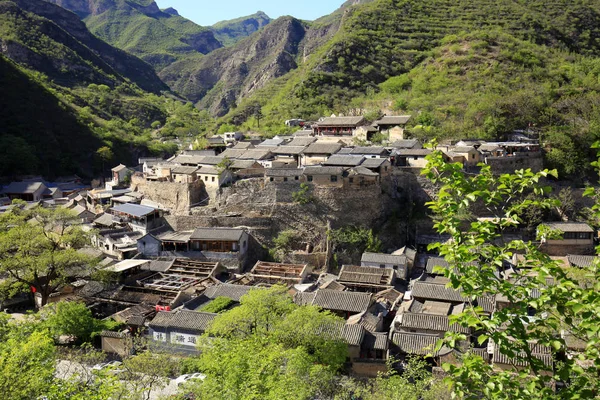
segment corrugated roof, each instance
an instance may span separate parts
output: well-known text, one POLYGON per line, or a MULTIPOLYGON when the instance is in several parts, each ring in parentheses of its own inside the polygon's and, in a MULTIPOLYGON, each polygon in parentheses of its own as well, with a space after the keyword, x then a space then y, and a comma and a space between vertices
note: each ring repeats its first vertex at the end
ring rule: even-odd
POLYGON ((403 115, 401 116, 385 116, 378 120, 374 122, 374 125, 404 125, 410 120, 411 116, 409 115, 403 115))
POLYGON ((438 300, 444 300, 454 302, 463 302, 468 301, 456 290, 451 288, 447 288, 443 285, 418 281, 414 283, 411 294, 415 298, 438 300))
POLYGON ((339 166, 352 167, 360 165, 364 160, 364 156, 342 155, 334 154, 327 159, 323 164, 325 166, 339 166))
POLYGON ((140 218, 153 213, 158 210, 151 207, 135 204, 125 203, 112 208, 113 211, 130 215, 136 217, 140 218))
POLYGON ((239 241, 244 233, 244 230, 239 228, 225 228, 221 227, 217 228, 212 228, 208 227, 206 228, 199 228, 195 229, 190 238, 192 240, 214 240, 235 241, 239 241))
POLYGON ((444 315, 429 314, 423 313, 403 313, 397 319, 399 325, 407 329, 414 329, 444 332, 450 331, 468 334, 470 329, 457 324, 451 324, 448 316, 444 315))
POLYGON ((439 351, 435 352, 436 344, 440 337, 433 335, 414 333, 393 332, 391 341, 401 353, 408 354, 412 354, 424 356, 430 354, 434 356, 449 354, 453 350, 444 346, 439 351))
POLYGON ((360 116, 354 117, 329 117, 325 118, 317 123, 317 126, 322 127, 329 127, 327 126, 336 127, 347 127, 345 126, 353 127, 362 124, 364 121, 364 117, 360 116))
POLYGON ((218 297, 226 297, 231 299, 234 301, 239 302, 242 296, 246 294, 251 290, 261 290, 252 286, 236 285, 223 283, 207 288, 203 294, 210 299, 214 299, 218 297))
POLYGON ((559 230, 563 232, 571 232, 592 233, 595 231, 588 224, 581 222, 582 223, 576 222, 544 222, 543 225, 547 226, 552 229, 559 230))
POLYGON ((324 154, 328 155, 336 153, 341 149, 342 145, 338 143, 324 142, 315 142, 308 146, 303 152, 303 154, 324 154))
POLYGON ((319 289, 316 293, 314 298, 312 304, 328 310, 339 311, 344 311, 356 313, 366 311, 371 304, 372 294, 368 293, 352 292, 342 292, 333 290, 319 289))
MULTIPOLYGON (((518 355, 519 359, 510 357, 504 354, 500 350, 500 346, 494 344, 494 349, 492 361, 495 364, 500 364, 518 367, 523 367, 528 365, 528 362, 522 359, 526 356, 525 352, 519 352, 518 355)), ((535 344, 530 344, 531 352, 533 357, 543 362, 544 365, 548 366, 552 366, 553 362, 553 357, 548 347, 535 344)))
POLYGON ((407 257, 404 255, 395 255, 379 253, 371 253, 367 252, 362 254, 361 262, 368 263, 390 264, 397 265, 406 265, 407 261, 407 257))

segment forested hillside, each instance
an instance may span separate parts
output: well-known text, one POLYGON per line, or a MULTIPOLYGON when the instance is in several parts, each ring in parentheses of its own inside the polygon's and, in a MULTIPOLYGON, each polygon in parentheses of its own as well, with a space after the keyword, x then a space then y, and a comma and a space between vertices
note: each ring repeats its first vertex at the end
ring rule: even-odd
POLYGON ((95 35, 116 47, 135 55, 154 66, 157 71, 174 62, 181 59, 200 56, 222 46, 209 29, 198 25, 179 15, 174 9, 160 10, 155 2, 150 0, 47 0, 68 9, 74 11, 82 18, 91 32, 95 35))
POLYGON ((272 21, 270 17, 262 11, 258 11, 257 13, 247 16, 219 22, 210 27, 217 39, 225 46, 230 46, 264 27, 272 21))
POLYGON ((93 36, 75 14, 50 3, 39 0, 1 0, 0 5, 0 90, 2 94, 0 116, 2 155, 0 162, 0 176, 8 177, 18 174, 42 174, 49 178, 76 173, 84 177, 96 176, 101 173, 102 162, 134 164, 138 156, 171 154, 179 147, 171 140, 179 137, 189 140, 207 130, 203 124, 210 119, 191 106, 158 93, 169 88, 155 75, 152 67, 135 57, 113 47, 93 36), (96 153, 102 147, 109 148, 109 152, 96 153))

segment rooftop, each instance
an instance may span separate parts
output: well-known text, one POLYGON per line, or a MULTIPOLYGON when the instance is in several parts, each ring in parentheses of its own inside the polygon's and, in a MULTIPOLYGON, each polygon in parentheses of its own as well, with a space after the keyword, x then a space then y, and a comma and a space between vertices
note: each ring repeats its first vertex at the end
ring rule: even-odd
POLYGON ((336 127, 341 126, 346 127, 346 126, 350 127, 354 127, 359 125, 364 122, 364 117, 360 116, 353 117, 329 117, 325 118, 316 124, 320 127, 329 127, 327 126, 336 127))
POLYGON ((239 228, 199 228, 195 229, 190 238, 192 240, 211 240, 234 241, 239 241, 244 233, 244 230, 239 228))
POLYGON ((544 222, 543 225, 547 226, 552 229, 558 230, 564 232, 590 233, 592 233, 595 231, 588 224, 581 222, 544 222))
POLYGON ((365 267, 349 265, 343 265, 339 275, 338 281, 344 285, 358 284, 379 285, 388 286, 392 284, 393 280, 393 270, 391 269, 372 267, 365 267))
POLYGON ((440 300, 454 302, 463 302, 468 301, 457 290, 445 287, 445 285, 420 281, 414 283, 412 290, 412 297, 417 298, 435 300, 440 300))
POLYGON ((333 154, 337 152, 341 149, 342 145, 338 143, 334 143, 328 142, 321 141, 310 144, 303 152, 303 154, 333 154))
POLYGON ((406 329, 412 329, 432 331, 445 332, 449 331, 467 334, 470 333, 470 329, 457 324, 451 324, 449 317, 445 315, 441 315, 421 313, 405 313, 398 315, 396 322, 402 327, 406 329))
POLYGON ((310 304, 315 305, 327 310, 352 312, 353 313, 359 313, 367 310, 371 303, 372 295, 368 293, 352 292, 343 292, 334 290, 320 289, 313 293, 308 293, 314 295, 310 304))
POLYGON ((154 319, 149 323, 149 327, 153 329, 178 329, 196 332, 204 332, 209 326, 218 314, 186 310, 181 310, 174 312, 158 312, 154 319))
POLYGON ((327 159, 323 164, 325 166, 339 166, 352 167, 360 165, 363 162, 364 158, 363 156, 343 155, 334 154, 327 159))
POLYGON ((210 299, 214 299, 218 297, 226 297, 231 299, 234 301, 239 302, 242 296, 246 294, 251 290, 260 290, 256 288, 251 286, 237 285, 224 283, 216 285, 210 287, 205 290, 204 295, 210 299))
POLYGON ((114 212, 126 214, 135 217, 140 218, 148 215, 154 213, 157 209, 147 206, 140 205, 136 204, 126 203, 113 207, 112 210, 114 212))
POLYGON ((430 354, 434 356, 437 356, 449 354, 453 350, 443 346, 439 351, 435 352, 436 343, 440 338, 436 335, 413 333, 394 332, 391 339, 392 342, 402 354, 412 354, 424 356, 430 354))
POLYGON ((344 167, 332 167, 312 166, 308 166, 304 168, 303 175, 336 175, 341 176, 344 172, 344 167))
POLYGON ((372 253, 366 252, 368 253, 363 253, 361 259, 361 263, 375 263, 384 264, 403 265, 407 265, 407 257, 404 255, 395 255, 379 253, 372 253))
POLYGON ((408 122, 411 117, 410 115, 403 115, 401 116, 385 116, 378 120, 374 122, 374 125, 404 125, 408 122))
POLYGON ((265 176, 270 177, 288 177, 301 176, 303 173, 303 169, 299 168, 268 168, 266 169, 265 170, 265 176))
POLYGON ((46 187, 42 182, 13 182, 5 187, 2 191, 3 193, 12 194, 31 194, 37 192, 37 191, 46 187))

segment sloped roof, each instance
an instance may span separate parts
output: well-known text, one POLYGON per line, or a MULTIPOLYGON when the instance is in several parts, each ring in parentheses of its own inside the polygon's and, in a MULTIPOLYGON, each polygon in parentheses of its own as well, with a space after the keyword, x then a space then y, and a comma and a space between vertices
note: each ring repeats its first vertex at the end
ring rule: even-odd
POLYGON ((334 154, 327 159, 323 164, 325 166, 339 166, 352 167, 360 165, 363 162, 364 158, 363 156, 343 155, 334 154))
POLYGON ((205 157, 200 157, 198 161, 198 164, 211 165, 216 165, 223 161, 224 157, 220 156, 203 156, 205 157))
POLYGON ((321 141, 320 142, 316 142, 309 145, 303 152, 303 154, 333 154, 337 152, 341 149, 342 145, 338 143, 325 142, 321 141))
POLYGON ((218 297, 226 297, 231 299, 234 301, 239 302, 242 296, 246 294, 251 290, 261 290, 252 286, 236 285, 223 283, 207 288, 203 294, 210 299, 214 299, 218 297))
POLYGON ((413 333, 394 332, 391 339, 392 342, 401 353, 419 355, 424 356, 430 354, 434 356, 449 354, 453 350, 443 346, 439 351, 435 352, 436 343, 440 338, 436 335, 413 333))
POLYGON ((272 151, 273 154, 282 155, 288 154, 295 155, 301 154, 306 147, 307 146, 300 146, 284 145, 278 147, 272 151))
POLYGON ((542 224, 545 225, 552 229, 558 230, 564 232, 592 233, 595 231, 588 224, 581 222, 546 222, 542 224))
POLYGON ((349 265, 343 265, 339 275, 339 282, 375 284, 378 285, 391 285, 393 278, 393 270, 391 269, 372 267, 365 267, 349 265))
POLYGON ((464 327, 458 324, 451 324, 448 315, 441 315, 422 313, 404 313, 397 318, 397 322, 403 327, 407 329, 412 329, 427 330, 443 332, 451 331, 468 334, 470 332, 469 328, 464 327))
POLYGON ((218 156, 225 157, 226 157, 230 159, 236 159, 243 155, 249 149, 243 149, 229 148, 224 151, 218 156))
POLYGON ((404 115, 400 116, 385 116, 378 120, 374 122, 374 125, 405 125, 411 117, 410 115, 404 115))
POLYGON ((341 175, 345 172, 343 167, 330 167, 312 166, 308 166, 304 168, 304 175, 341 175))
POLYGON ((114 211, 130 215, 136 217, 143 217, 157 211, 155 208, 136 204, 126 203, 113 207, 112 210, 114 211))
POLYGON ((300 176, 304 173, 302 168, 268 168, 264 170, 267 177, 289 177, 300 176))
POLYGON ((383 155, 388 154, 388 152, 384 147, 378 146, 360 146, 353 148, 350 153, 350 154, 355 155, 383 155))
POLYGON ((452 149, 452 151, 455 153, 468 153, 473 151, 477 151, 474 147, 470 146, 457 146, 452 149))
POLYGON ((368 176, 375 177, 379 176, 379 174, 361 165, 356 167, 351 168, 350 173, 354 175, 368 176))
POLYGON ((234 149, 250 149, 256 147, 250 142, 238 142, 231 148, 234 149))
POLYGON ((443 285, 419 281, 414 283, 412 290, 412 297, 417 298, 436 300, 442 300, 454 302, 463 302, 468 301, 456 290, 451 288, 447 288, 443 285))
POLYGON ((109 227, 117 223, 113 220, 113 215, 106 213, 104 213, 99 217, 94 220, 93 223, 98 225, 109 226, 109 227))
POLYGON ((13 182, 5 187, 2 191, 3 193, 12 194, 31 194, 37 192, 37 191, 46 187, 42 182, 13 182))
POLYGON ((388 160, 385 158, 366 158, 361 165, 361 167, 370 168, 378 168, 388 160))
POLYGON ((406 265, 407 261, 407 257, 404 255, 395 255, 379 253, 371 253, 367 252, 362 254, 361 262, 369 262, 383 264, 406 265))
POLYGON ((440 257, 429 257, 427 261, 426 267, 426 271, 429 275, 434 273, 434 267, 438 266, 444 268, 449 268, 449 264, 444 258, 440 257))
POLYGON ((258 168, 264 168, 261 164, 257 164, 256 160, 242 160, 236 159, 238 160, 234 160, 234 161, 230 167, 230 169, 239 169, 258 168))
POLYGON ((217 315, 216 313, 211 313, 188 310, 180 310, 175 312, 158 312, 154 319, 149 324, 149 328, 176 329, 191 331, 204 332, 209 326, 217 315))
POLYGON ((287 146, 300 146, 305 147, 317 141, 317 137, 308 136, 310 137, 295 137, 292 141, 287 144, 287 146))
POLYGON ((593 265, 594 260, 598 258, 597 256, 575 255, 567 255, 567 259, 570 265, 578 267, 583 268, 589 267, 593 265))
POLYGON ((356 313, 362 312, 367 310, 371 303, 372 298, 372 294, 368 293, 352 292, 342 292, 334 290, 319 289, 315 294, 312 304, 328 310, 340 311, 344 311, 356 313))
POLYGON ((235 241, 239 241, 244 233, 244 230, 240 228, 221 228, 223 227, 215 228, 210 228, 199 228, 195 229, 190 238, 192 240, 214 240, 235 241))
POLYGON ((285 142, 286 141, 280 138, 271 138, 265 140, 259 144, 258 145, 257 147, 261 147, 268 146, 270 147, 279 146, 285 142))
POLYGON ((362 347, 369 349, 381 350, 386 351, 389 346, 389 342, 387 333, 378 333, 366 331, 362 343, 362 347))
POLYGON ((392 143, 391 146, 392 147, 399 149, 417 149, 422 147, 422 146, 418 140, 414 139, 406 139, 404 140, 399 140, 392 143))
POLYGON ((318 127, 325 127, 329 126, 333 127, 344 126, 342 127, 349 126, 355 126, 359 125, 364 122, 364 117, 360 116, 353 117, 352 116, 348 117, 328 117, 317 123, 318 127))
POLYGON ((111 171, 115 172, 119 172, 128 168, 124 165, 123 164, 119 164, 119 165, 111 169, 111 171))
POLYGON ((260 148, 256 148, 254 149, 250 149, 245 151, 242 155, 237 158, 241 159, 264 160, 266 159, 273 158, 273 154, 270 149, 260 148))
POLYGON ((418 149, 413 148, 409 149, 398 149, 394 151, 394 155, 395 154, 399 156, 412 156, 417 157, 422 156, 420 157, 426 156, 432 153, 432 149, 418 149))
POLYGON ((174 174, 190 175, 196 172, 197 172, 198 168, 194 166, 179 166, 172 169, 171 168, 171 173, 174 174))

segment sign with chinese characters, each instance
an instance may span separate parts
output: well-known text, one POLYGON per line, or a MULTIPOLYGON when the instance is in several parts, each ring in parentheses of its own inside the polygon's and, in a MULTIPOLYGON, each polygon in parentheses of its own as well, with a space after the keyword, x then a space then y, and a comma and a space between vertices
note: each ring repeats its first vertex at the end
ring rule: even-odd
POLYGON ((198 339, 199 336, 195 335, 186 334, 177 332, 172 332, 170 333, 171 339, 171 343, 173 344, 189 346, 196 346, 198 339))
POLYGON ((161 332, 158 332, 154 331, 153 333, 153 337, 154 341, 166 342, 166 334, 161 332))

